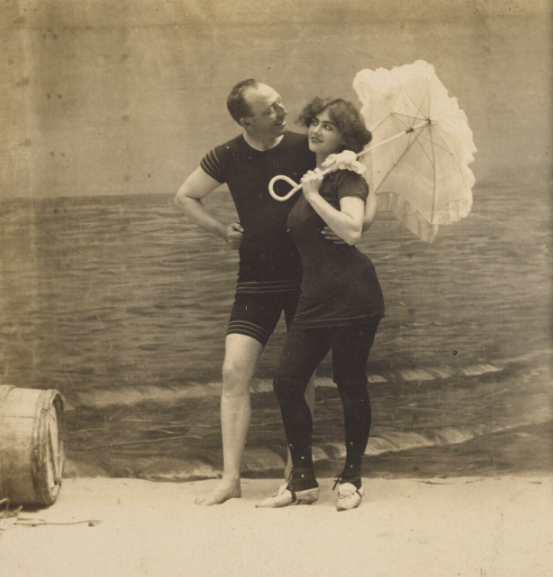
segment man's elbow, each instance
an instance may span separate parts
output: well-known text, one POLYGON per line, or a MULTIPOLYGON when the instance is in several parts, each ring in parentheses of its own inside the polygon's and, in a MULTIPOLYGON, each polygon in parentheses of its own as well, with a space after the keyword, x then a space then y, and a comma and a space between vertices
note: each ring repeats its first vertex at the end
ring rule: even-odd
POLYGON ((175 196, 174 202, 177 207, 183 211, 186 212, 186 211, 190 205, 191 198, 188 196, 187 191, 186 182, 178 191, 175 196))
POLYGON ((362 234, 366 232, 371 228, 373 221, 374 220, 367 221, 366 219, 363 223, 362 230, 362 234))

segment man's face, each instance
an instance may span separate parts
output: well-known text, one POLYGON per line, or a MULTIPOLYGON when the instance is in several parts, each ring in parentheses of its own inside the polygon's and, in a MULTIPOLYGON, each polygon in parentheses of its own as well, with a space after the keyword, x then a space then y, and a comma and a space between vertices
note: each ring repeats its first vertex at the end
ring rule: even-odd
POLYGON ((272 88, 264 84, 260 84, 256 87, 250 87, 244 92, 244 97, 250 108, 252 116, 244 119, 244 125, 248 133, 252 136, 260 140, 268 140, 282 135, 286 130, 286 120, 287 111, 282 103, 280 95, 272 88))

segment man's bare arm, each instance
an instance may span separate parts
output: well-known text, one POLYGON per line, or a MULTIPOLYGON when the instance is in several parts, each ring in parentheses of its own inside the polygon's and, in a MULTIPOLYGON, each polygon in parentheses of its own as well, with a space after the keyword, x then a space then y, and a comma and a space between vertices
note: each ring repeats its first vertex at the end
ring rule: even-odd
POLYGON ((175 204, 183 213, 188 219, 203 229, 221 238, 232 248, 238 248, 241 242, 243 230, 239 223, 232 223, 228 225, 223 224, 209 213, 201 200, 210 194, 222 184, 211 177, 199 166, 185 181, 177 193, 175 199, 175 204))

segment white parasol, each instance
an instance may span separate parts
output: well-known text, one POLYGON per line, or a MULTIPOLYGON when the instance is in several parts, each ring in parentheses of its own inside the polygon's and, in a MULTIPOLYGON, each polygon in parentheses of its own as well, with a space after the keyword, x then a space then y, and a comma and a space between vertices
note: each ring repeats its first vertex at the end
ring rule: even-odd
MULTIPOLYGON (((423 241, 433 242, 439 225, 453 223, 467 216, 471 208, 474 176, 468 166, 474 159, 473 154, 476 150, 465 113, 459 108, 457 100, 451 97, 436 75, 433 66, 423 61, 391 69, 362 70, 355 77, 353 85, 362 104, 361 112, 374 137, 371 145, 356 156, 367 169, 364 174, 370 188, 377 193, 379 211, 390 210, 403 224, 423 241)), ((283 197, 278 197, 272 189, 279 175, 271 181, 269 189, 274 199, 285 200, 302 187, 285 178, 295 188, 283 197)), ((343 167, 343 163, 334 163, 325 173, 343 167)))

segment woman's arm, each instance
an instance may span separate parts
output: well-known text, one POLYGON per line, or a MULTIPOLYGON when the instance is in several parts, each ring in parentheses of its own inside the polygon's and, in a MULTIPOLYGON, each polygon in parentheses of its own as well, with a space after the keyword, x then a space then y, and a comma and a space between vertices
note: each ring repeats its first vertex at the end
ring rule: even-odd
POLYGON ((350 196, 340 199, 340 210, 334 209, 325 199, 320 196, 319 191, 323 178, 319 169, 314 171, 310 171, 302 178, 303 194, 306 199, 317 213, 326 223, 332 231, 350 245, 354 245, 360 240, 363 228, 363 223, 365 211, 365 203, 361 198, 350 196))
POLYGON ((364 211, 363 225, 362 232, 366 232, 371 226, 375 218, 377 209, 377 203, 376 194, 369 189, 369 194, 366 200, 364 211))
MULTIPOLYGON (((364 234, 371 226, 375 218, 377 209, 377 203, 376 194, 369 190, 369 194, 365 204, 364 217, 363 221, 362 234, 364 234)), ((326 226, 321 230, 321 234, 328 240, 336 243, 337 244, 344 244, 346 243, 327 226, 326 226)))

